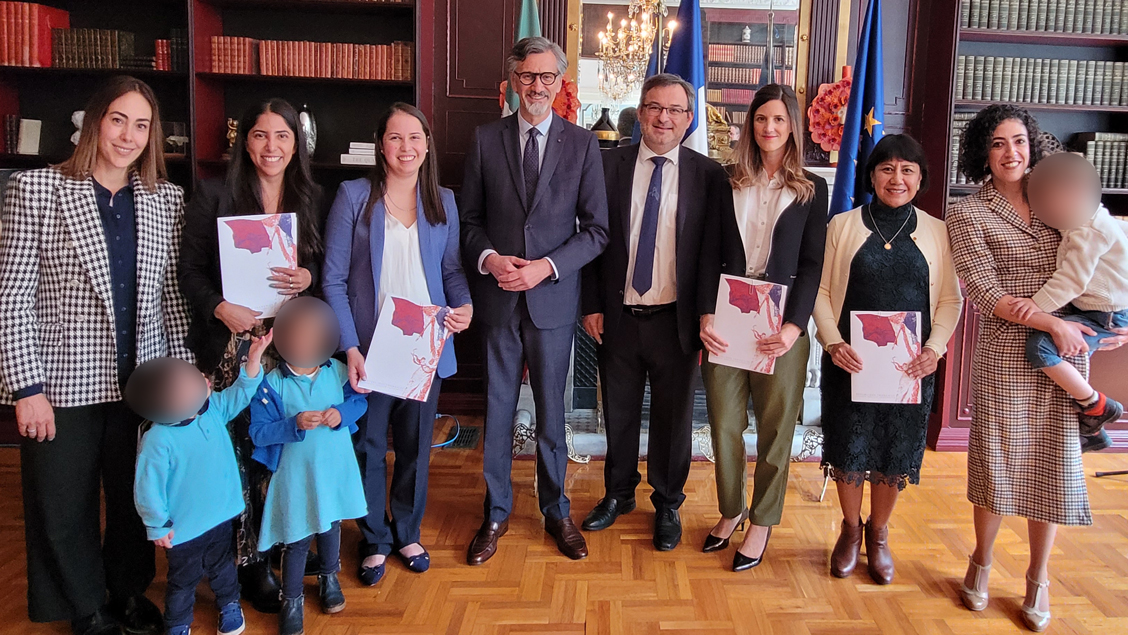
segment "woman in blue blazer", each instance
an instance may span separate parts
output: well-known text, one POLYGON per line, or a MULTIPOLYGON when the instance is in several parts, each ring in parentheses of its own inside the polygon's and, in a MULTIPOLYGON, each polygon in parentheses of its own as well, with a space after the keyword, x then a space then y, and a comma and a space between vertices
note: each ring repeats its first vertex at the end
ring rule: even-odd
MULTIPOLYGON (((461 264, 458 211, 452 191, 438 186, 438 162, 430 129, 424 115, 413 106, 397 102, 383 115, 378 123, 376 165, 368 177, 342 183, 326 222, 323 292, 341 324, 341 348, 347 353, 350 383, 361 393, 358 382, 365 378, 364 361, 384 298, 391 294, 417 303, 452 307, 444 323, 451 333, 466 330, 472 318, 471 294, 461 264)), ((446 343, 427 402, 395 398, 377 393, 368 394, 369 409, 354 440, 367 498, 368 515, 357 522, 361 530, 359 578, 370 587, 384 577, 386 557, 394 551, 410 570, 421 573, 429 568, 429 556, 419 542, 426 499, 430 448, 441 380, 457 371, 453 343, 446 343), (386 458, 388 426, 392 428, 395 462, 388 505, 386 458)))

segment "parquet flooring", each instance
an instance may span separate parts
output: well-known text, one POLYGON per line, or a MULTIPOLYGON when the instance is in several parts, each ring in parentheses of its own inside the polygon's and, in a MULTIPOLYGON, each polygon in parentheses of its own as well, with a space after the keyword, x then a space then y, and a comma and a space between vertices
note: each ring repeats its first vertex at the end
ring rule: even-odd
MULTIPOLYGON (((897 568, 897 582, 885 588, 873 584, 861 569, 851 579, 837 580, 828 574, 828 560, 840 519, 833 487, 823 503, 816 501, 823 482, 817 463, 793 465, 783 522, 774 532, 763 566, 741 575, 729 571, 733 550, 703 555, 699 546, 718 516, 711 463, 694 463, 683 509, 684 543, 672 553, 656 553, 651 544, 652 515, 646 486, 639 487, 640 508, 604 532, 587 534, 591 556, 580 563, 564 559, 544 532, 532 488, 533 462, 515 462, 516 509, 497 556, 481 568, 464 565, 465 549, 480 521, 483 486, 480 450, 438 450, 434 452, 428 511, 422 535, 432 555, 432 571, 418 576, 391 560, 387 577, 374 589, 359 588, 354 579, 356 528, 346 525, 343 578, 348 604, 345 612, 329 617, 318 613, 315 587, 307 587, 307 635, 568 633, 610 635, 657 633, 842 635, 921 633, 995 634, 1022 632, 1018 619, 1026 557, 1024 521, 1008 518, 999 537, 992 576, 990 608, 976 615, 963 609, 955 593, 973 542, 970 507, 965 498, 965 456, 928 453, 921 485, 905 490, 889 528, 897 568)), ((1128 477, 1088 479, 1096 524, 1089 528, 1064 528, 1059 532, 1052 563, 1052 633, 1128 633, 1128 477)), ((70 633, 65 625, 36 625, 26 621, 26 584, 17 450, 2 449, 0 457, 0 555, 0 633, 38 635, 70 633)), ((577 523, 602 495, 602 463, 569 466, 569 490, 577 523)), ((215 616, 209 589, 200 587, 194 633, 215 633, 215 616)), ((1128 454, 1085 457, 1086 472, 1128 468, 1128 454)), ((247 608, 248 634, 277 634, 275 619, 247 608)), ((160 576, 149 593, 159 604, 165 586, 160 576)))

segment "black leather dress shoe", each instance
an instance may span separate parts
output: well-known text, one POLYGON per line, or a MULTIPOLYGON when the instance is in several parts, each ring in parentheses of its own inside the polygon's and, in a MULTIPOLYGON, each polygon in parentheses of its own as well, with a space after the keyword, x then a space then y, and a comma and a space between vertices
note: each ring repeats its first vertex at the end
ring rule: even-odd
POLYGON ((73 635, 122 635, 122 631, 119 625, 110 614, 107 608, 102 608, 94 613, 83 618, 72 620, 71 624, 73 635))
POLYGON ((679 512, 675 509, 661 509, 656 512, 653 544, 658 551, 671 551, 679 544, 682 536, 682 529, 679 512))
POLYGON ((619 500, 611 497, 604 497, 599 502, 587 516, 581 526, 586 531, 598 531, 612 526, 619 516, 635 510, 636 504, 634 499, 619 500))
POLYGON ((165 630, 163 615, 156 605, 143 595, 138 594, 122 600, 114 600, 108 605, 112 616, 121 626, 122 630, 129 635, 161 635, 165 630))
POLYGON ((281 585, 271 566, 269 558, 263 558, 256 562, 248 563, 238 567, 238 576, 242 597, 248 601, 257 612, 270 614, 277 614, 281 608, 281 585))

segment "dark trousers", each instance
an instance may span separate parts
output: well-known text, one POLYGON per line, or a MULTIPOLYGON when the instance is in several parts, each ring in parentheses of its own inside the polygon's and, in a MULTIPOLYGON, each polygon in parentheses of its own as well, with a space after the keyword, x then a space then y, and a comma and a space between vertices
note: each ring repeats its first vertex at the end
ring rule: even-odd
POLYGON ((636 317, 624 311, 613 338, 605 338, 599 354, 607 442, 608 446, 604 472, 606 496, 621 500, 633 498, 641 477, 638 467, 642 410, 646 382, 649 377, 651 392, 647 450, 647 480, 653 489, 651 500, 656 509, 679 508, 685 499, 684 488, 689 473, 692 450, 693 375, 699 353, 685 353, 680 345, 676 310, 668 310, 651 316, 636 317))
POLYGON ((328 531, 307 537, 294 543, 288 543, 284 546, 282 554, 282 587, 283 597, 287 599, 295 599, 303 595, 303 580, 307 556, 314 538, 317 542, 317 552, 320 562, 319 574, 326 575, 340 571, 340 521, 334 521, 328 531))
POLYGON ((362 559, 372 555, 389 555, 393 549, 420 542, 420 530, 426 506, 430 454, 441 379, 436 376, 426 402, 397 398, 373 392, 368 397, 368 412, 360 423, 354 442, 367 500, 368 515, 357 522, 362 534, 360 548, 362 559), (395 455, 390 495, 387 486, 387 456, 389 426, 392 431, 392 445, 395 455))
POLYGON ((225 521, 200 536, 167 550, 168 571, 165 601, 165 620, 168 628, 191 625, 197 587, 205 574, 216 598, 216 607, 220 608, 239 600, 240 592, 235 561, 233 528, 232 521, 225 521))
POLYGON ((145 592, 155 575, 155 554, 134 506, 133 488, 139 419, 122 401, 54 410, 57 438, 43 443, 24 439, 21 444, 21 466, 28 577, 28 608, 31 621, 42 622, 76 619, 90 615, 106 603, 107 589, 113 598, 124 598, 145 592), (100 484, 104 491, 106 527, 103 539, 100 527, 100 484))
POLYGON ((524 370, 527 362, 536 411, 537 485, 541 512, 547 519, 558 520, 570 515, 570 503, 564 492, 567 460, 564 412, 564 395, 575 324, 553 329, 538 329, 530 318, 524 294, 521 295, 509 321, 501 326, 485 326, 485 367, 487 398, 484 440, 484 473, 487 489, 484 507, 486 516, 491 522, 500 522, 509 516, 513 503, 511 476, 514 421, 524 370))

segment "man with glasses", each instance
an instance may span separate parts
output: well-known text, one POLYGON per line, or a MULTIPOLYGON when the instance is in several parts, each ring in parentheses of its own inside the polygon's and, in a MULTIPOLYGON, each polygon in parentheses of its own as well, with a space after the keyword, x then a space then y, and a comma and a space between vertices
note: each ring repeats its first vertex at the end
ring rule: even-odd
POLYGON ((466 162, 460 202, 463 250, 478 272, 469 271, 477 316, 484 325, 487 402, 484 447, 484 473, 487 486, 484 521, 468 550, 468 564, 483 564, 496 552, 498 539, 506 533, 513 500, 511 474, 514 416, 526 363, 536 406, 537 490, 545 525, 563 554, 575 560, 587 557, 585 540, 570 517, 570 503, 564 491, 567 457, 564 414, 564 393, 575 325, 579 314, 580 269, 601 253, 607 243, 607 200, 596 136, 554 115, 551 108, 568 63, 559 46, 539 36, 518 41, 507 58, 508 79, 521 101, 516 114, 477 128, 466 162))
POLYGON ((596 531, 610 527, 619 516, 635 509, 635 490, 642 479, 638 469, 643 399, 647 378, 651 386, 647 451, 647 478, 656 515, 653 543, 660 552, 674 549, 681 540, 680 508, 690 467, 694 376, 701 344, 698 336, 699 315, 708 302, 697 291, 710 287, 698 279, 700 252, 708 211, 720 210, 724 196, 732 196, 724 170, 717 162, 681 145, 693 117, 694 88, 675 74, 659 74, 645 80, 637 113, 642 135, 641 143, 606 151, 603 156, 609 207, 610 240, 608 249, 583 271, 583 329, 597 341, 608 447, 604 473, 606 495, 582 523, 585 530, 596 531))

